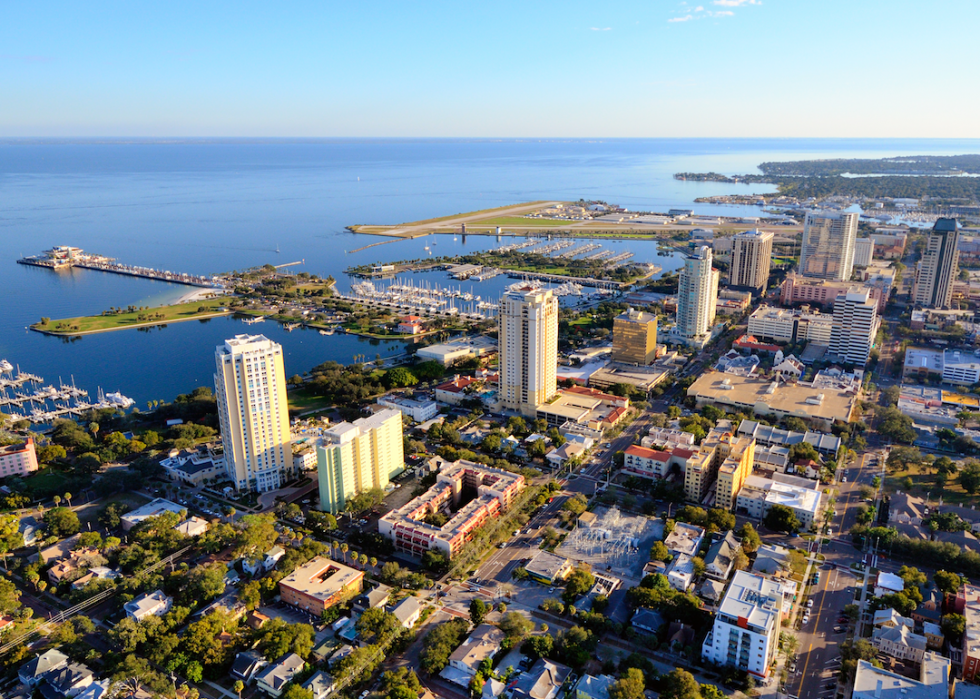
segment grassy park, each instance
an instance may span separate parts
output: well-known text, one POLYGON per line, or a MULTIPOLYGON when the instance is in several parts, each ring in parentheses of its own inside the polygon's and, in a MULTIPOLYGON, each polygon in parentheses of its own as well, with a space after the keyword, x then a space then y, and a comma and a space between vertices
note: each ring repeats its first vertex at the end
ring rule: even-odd
POLYGON ((43 318, 30 327, 34 330, 51 334, 75 335, 109 331, 129 328, 150 326, 229 314, 227 298, 214 298, 167 306, 153 308, 145 307, 141 308, 111 309, 101 315, 59 319, 43 318))

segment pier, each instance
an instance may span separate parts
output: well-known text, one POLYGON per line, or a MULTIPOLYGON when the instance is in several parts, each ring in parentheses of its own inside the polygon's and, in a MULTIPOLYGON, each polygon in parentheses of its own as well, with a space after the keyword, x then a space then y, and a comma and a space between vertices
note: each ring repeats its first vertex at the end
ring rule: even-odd
POLYGON ((155 269, 118 263, 112 258, 96 254, 86 253, 79 248, 68 246, 59 246, 35 256, 29 256, 17 260, 18 264, 41 267, 57 270, 69 269, 74 267, 117 274, 206 288, 223 289, 225 284, 218 278, 155 269))
POLYGON ((602 289, 619 290, 630 286, 631 282, 622 282, 570 276, 544 273, 521 271, 508 271, 507 273, 510 278, 521 279, 534 279, 562 284, 570 282, 580 285, 602 289))

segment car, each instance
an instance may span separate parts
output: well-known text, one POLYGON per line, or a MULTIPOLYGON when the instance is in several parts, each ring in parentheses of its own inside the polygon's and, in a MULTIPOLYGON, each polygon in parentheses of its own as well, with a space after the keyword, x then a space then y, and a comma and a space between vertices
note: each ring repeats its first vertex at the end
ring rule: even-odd
POLYGON ((842 482, 846 483, 847 481, 847 477, 845 476, 843 477, 842 478, 842 482))
POLYGON ((556 588, 555 587, 551 587, 550 589, 549 587, 549 593, 554 593, 556 588))
POLYGON ((814 603, 812 599, 808 600, 807 599, 806 605, 807 609, 812 609, 814 603))
POLYGON ((837 634, 844 633, 846 630, 846 628, 841 626, 835 626, 834 629, 834 633, 837 634))

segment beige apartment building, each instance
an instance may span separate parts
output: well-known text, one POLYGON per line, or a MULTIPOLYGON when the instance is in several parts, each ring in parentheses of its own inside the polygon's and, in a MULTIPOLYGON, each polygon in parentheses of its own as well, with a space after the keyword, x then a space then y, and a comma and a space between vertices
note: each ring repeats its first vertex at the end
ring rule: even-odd
POLYGON ((930 308, 944 309, 950 307, 952 298, 953 284, 957 278, 959 270, 958 233, 956 220, 951 218, 940 218, 926 237, 925 249, 917 268, 913 296, 915 305, 930 308))
POLYGON ((849 281, 853 270, 854 250, 858 224, 858 214, 837 212, 807 212, 805 220, 800 256, 799 270, 802 276, 827 280, 849 281))
POLYGON ((238 335, 217 347, 215 352, 216 372, 214 377, 221 435, 224 449, 226 472, 237 490, 264 492, 280 488, 294 472, 291 444, 282 346, 261 335, 238 335))
POLYGON ((709 332, 715 319, 720 271, 712 268, 713 260, 711 248, 702 246, 684 260, 684 267, 680 270, 677 309, 677 330, 680 336, 687 339, 702 338, 709 332))
POLYGON ((551 291, 529 282, 521 282, 510 286, 501 299, 499 309, 499 397, 504 407, 521 412, 524 416, 534 417, 537 407, 553 397, 557 390, 558 300, 551 291))
POLYGON ((351 423, 340 423, 325 430, 316 447, 320 510, 335 514, 342 512, 347 500, 371 488, 383 488, 388 485, 390 478, 404 469, 402 416, 399 410, 386 409, 366 418, 359 419, 351 423))
POLYGON ((772 255, 773 233, 756 230, 739 232, 733 238, 729 283, 730 288, 749 291, 756 295, 764 293, 769 277, 772 255))
POLYGON ((656 314, 630 309, 624 313, 616 317, 613 324, 613 339, 612 360, 619 362, 642 365, 650 365, 656 358, 658 321, 656 314))
POLYGON ((719 454, 717 458, 723 459, 718 471, 715 506, 734 511, 738 494, 741 490, 747 477, 751 475, 755 457, 756 444, 754 438, 745 436, 738 437, 728 434, 726 439, 718 446, 719 454))

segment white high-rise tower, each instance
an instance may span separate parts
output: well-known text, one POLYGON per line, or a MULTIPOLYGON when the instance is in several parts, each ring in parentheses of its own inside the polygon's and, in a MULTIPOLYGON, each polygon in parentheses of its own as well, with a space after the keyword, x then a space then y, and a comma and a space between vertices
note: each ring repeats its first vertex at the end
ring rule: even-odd
POLYGON ((527 282, 511 285, 501 298, 498 318, 500 332, 498 336, 500 376, 499 388, 501 401, 506 408, 519 411, 526 416, 535 416, 537 407, 553 397, 557 390, 558 300, 553 296, 552 291, 527 282))
POLYGON ((880 323, 877 313, 877 304, 870 296, 870 290, 866 287, 861 288, 853 287, 846 293, 838 296, 834 305, 829 354, 836 355, 838 361, 856 365, 863 368, 867 363, 880 323))
POLYGON ((719 271, 712 268, 712 252, 710 248, 702 246, 686 259, 679 275, 679 282, 677 312, 677 331, 680 336, 689 339, 702 337, 708 333, 716 316, 716 309, 719 279, 719 271))
POLYGON ((216 347, 215 358, 216 364, 215 383, 217 404, 227 472, 238 490, 255 490, 261 492, 278 489, 293 471, 292 454, 282 347, 264 336, 239 335, 216 347))

